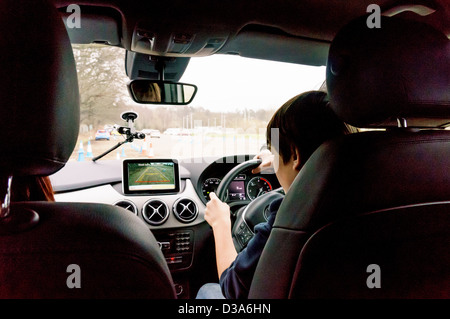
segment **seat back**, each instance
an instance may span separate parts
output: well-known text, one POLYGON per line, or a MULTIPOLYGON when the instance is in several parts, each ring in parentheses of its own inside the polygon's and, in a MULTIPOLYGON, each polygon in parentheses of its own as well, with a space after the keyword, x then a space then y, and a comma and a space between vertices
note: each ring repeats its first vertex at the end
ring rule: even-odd
POLYGON ((131 298, 144 299, 174 299, 175 294, 169 269, 154 236, 138 217, 120 208, 108 205, 79 203, 20 202, 12 204, 12 214, 22 215, 28 211, 36 211, 40 220, 31 230, 0 234, 0 298, 15 299, 29 298, 46 299, 74 298, 79 299, 127 299, 131 298))
POLYGON ((328 299, 361 298, 389 298, 393 299, 416 298, 448 299, 450 295, 450 257, 448 251, 450 244, 450 202, 441 202, 407 206, 360 215, 332 223, 320 229, 310 237, 302 250, 294 276, 294 284, 289 294, 289 298, 324 298, 328 299))

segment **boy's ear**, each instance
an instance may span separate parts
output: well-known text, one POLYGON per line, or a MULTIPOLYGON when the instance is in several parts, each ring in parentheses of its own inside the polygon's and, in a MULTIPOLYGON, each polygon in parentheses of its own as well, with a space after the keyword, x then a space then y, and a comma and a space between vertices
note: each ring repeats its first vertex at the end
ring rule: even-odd
POLYGON ((292 168, 295 170, 299 171, 302 165, 301 159, 299 151, 297 147, 295 147, 293 151, 293 164, 292 168))

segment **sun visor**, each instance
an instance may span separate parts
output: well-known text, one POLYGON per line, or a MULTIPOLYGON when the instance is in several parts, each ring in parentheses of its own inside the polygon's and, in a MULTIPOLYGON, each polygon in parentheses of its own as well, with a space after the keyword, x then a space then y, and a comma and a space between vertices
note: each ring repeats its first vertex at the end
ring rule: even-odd
POLYGON ((111 45, 115 46, 120 45, 120 15, 116 10, 109 8, 88 7, 84 6, 73 5, 71 8, 71 6, 59 9, 68 33, 71 43, 76 44, 84 44, 97 43, 111 45))
POLYGON ((326 65, 329 47, 330 43, 323 41, 318 41, 311 39, 296 37, 283 32, 275 28, 267 28, 256 26, 246 26, 235 37, 231 38, 223 48, 218 52, 225 54, 232 54, 244 57, 264 59, 290 63, 318 66, 326 65))

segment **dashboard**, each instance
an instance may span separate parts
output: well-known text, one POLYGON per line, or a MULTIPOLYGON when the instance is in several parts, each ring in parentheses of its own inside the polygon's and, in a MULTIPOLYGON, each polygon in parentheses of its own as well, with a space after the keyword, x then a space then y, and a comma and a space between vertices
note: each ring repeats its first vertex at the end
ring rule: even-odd
MULTIPOLYGON (((250 169, 238 175, 229 185, 227 193, 227 201, 230 206, 236 205, 242 202, 241 204, 247 204, 251 201, 264 194, 280 187, 280 186, 275 174, 253 174, 250 169)), ((201 192, 202 199, 205 204, 208 201, 210 192, 215 192, 223 178, 232 168, 239 163, 233 164, 218 162, 214 162, 205 169, 200 176, 198 182, 197 187, 201 192)))
MULTIPOLYGON (((268 180, 268 179, 261 176, 255 176, 248 179, 246 174, 241 174, 232 181, 228 189, 228 194, 227 198, 232 201, 239 200, 237 201, 248 200, 253 200, 261 195, 273 190, 272 184, 268 180)), ((209 200, 209 194, 212 192, 216 192, 219 185, 222 179, 215 177, 208 177, 202 184, 202 193, 205 200, 209 200)))
MULTIPOLYGON (((169 159, 145 159, 133 160, 68 162, 63 169, 50 177, 55 193, 55 200, 63 202, 87 202, 114 205, 124 208, 124 213, 131 213, 144 222, 154 235, 159 244, 174 279, 179 298, 189 298, 190 287, 196 289, 195 277, 202 282, 217 280, 215 261, 214 241, 211 229, 203 217, 210 192, 215 191, 223 178, 232 168, 245 161, 253 158, 252 155, 217 158, 195 158, 179 160, 169 159)), ((227 202, 233 213, 259 196, 280 187, 275 174, 253 174, 249 171, 244 171, 234 179, 229 186, 227 202)))
MULTIPOLYGON (((194 160, 154 159, 144 159, 111 161, 85 162, 69 162, 64 169, 50 177, 55 191, 55 197, 56 201, 75 202, 90 202, 116 205, 124 208, 141 218, 148 224, 150 229, 184 227, 189 224, 197 224, 204 221, 203 214, 211 192, 215 192, 223 177, 235 166, 254 157, 249 155, 240 157, 235 156, 199 161, 194 160), (151 214, 158 209, 161 213, 151 214)), ((244 205, 265 193, 269 192, 280 187, 275 174, 254 174, 249 170, 241 173, 229 184, 227 202, 231 206, 244 205)))

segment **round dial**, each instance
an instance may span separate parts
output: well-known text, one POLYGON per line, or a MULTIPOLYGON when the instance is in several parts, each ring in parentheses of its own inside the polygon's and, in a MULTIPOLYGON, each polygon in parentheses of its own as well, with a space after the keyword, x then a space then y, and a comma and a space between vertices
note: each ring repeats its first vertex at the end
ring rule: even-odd
POLYGON ((205 180, 202 185, 202 192, 206 200, 210 200, 209 195, 211 192, 216 192, 217 189, 221 181, 220 179, 216 178, 209 178, 205 180))
POLYGON ((250 200, 252 200, 260 196, 265 193, 272 191, 272 187, 268 180, 262 177, 254 177, 248 182, 247 187, 247 195, 250 200))

